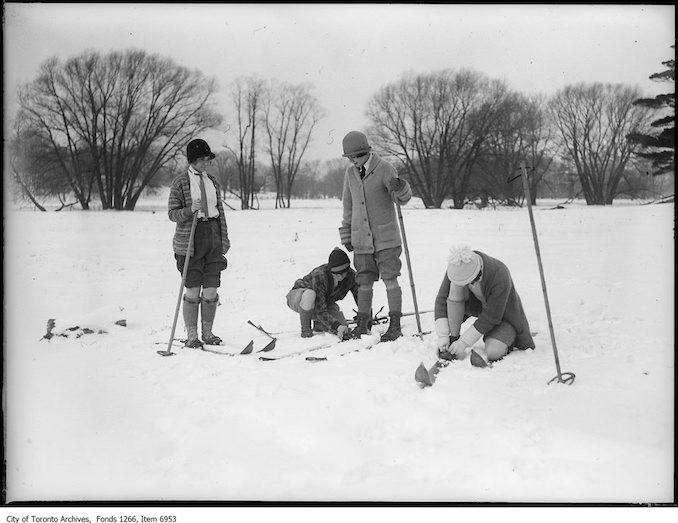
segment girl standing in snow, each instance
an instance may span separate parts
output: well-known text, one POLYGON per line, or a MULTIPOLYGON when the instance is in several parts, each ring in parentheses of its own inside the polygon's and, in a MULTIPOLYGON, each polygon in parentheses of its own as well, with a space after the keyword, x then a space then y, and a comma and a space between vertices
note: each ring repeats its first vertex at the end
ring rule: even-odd
POLYGON ((211 345, 218 345, 223 341, 211 332, 219 298, 217 290, 220 285, 220 274, 227 266, 225 255, 231 246, 218 182, 206 170, 214 156, 205 140, 195 139, 187 145, 188 170, 175 178, 171 185, 168 203, 168 213, 170 221, 177 222, 173 241, 173 248, 178 270, 182 273, 187 253, 190 257, 184 286, 186 291, 183 297, 183 314, 187 335, 185 346, 196 348, 202 347, 204 343, 211 345), (198 214, 192 250, 188 253, 188 245, 194 212, 198 214), (200 307, 202 342, 198 337, 197 324, 200 307))
POLYGON ((535 347, 520 298, 514 286, 509 269, 500 261, 480 251, 473 251, 467 246, 453 246, 450 251, 446 273, 436 297, 434 312, 436 333, 438 337, 438 354, 440 358, 451 360, 465 358, 467 350, 483 337, 485 342, 484 353, 485 361, 495 361, 501 359, 512 349, 526 349, 535 347), (461 326, 468 317, 477 317, 476 321, 460 335, 461 326))

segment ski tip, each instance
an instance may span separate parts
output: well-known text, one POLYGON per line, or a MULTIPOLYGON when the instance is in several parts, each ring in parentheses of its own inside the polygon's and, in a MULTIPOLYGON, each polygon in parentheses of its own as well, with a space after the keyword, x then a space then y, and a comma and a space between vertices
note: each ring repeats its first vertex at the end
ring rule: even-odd
POLYGON ((489 366, 488 364, 483 357, 474 350, 471 350, 470 359, 471 365, 477 367, 482 368, 486 368, 489 366))
POLYGON ((240 354, 250 354, 253 350, 253 341, 251 340, 246 347, 242 350, 240 354))
POLYGON ((277 341, 274 337, 274 339, 267 344, 267 345, 257 352, 268 352, 274 349, 276 344, 276 340, 277 341))
POLYGON ((415 381, 422 387, 430 386, 433 384, 429 373, 422 361, 418 367, 415 372, 415 381))

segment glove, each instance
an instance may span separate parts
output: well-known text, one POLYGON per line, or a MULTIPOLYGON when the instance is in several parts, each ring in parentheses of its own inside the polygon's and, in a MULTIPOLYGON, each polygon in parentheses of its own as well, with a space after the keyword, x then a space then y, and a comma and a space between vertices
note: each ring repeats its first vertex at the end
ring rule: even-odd
POLYGON ((389 182, 389 188, 391 192, 398 192, 405 186, 405 182, 401 179, 397 177, 393 177, 389 182))
POLYGON ((191 208, 192 213, 194 213, 200 210, 201 210, 201 201, 199 198, 192 201, 191 208))
POLYGON ((346 325, 340 325, 337 329, 337 335, 341 341, 344 341, 350 339, 350 328, 346 325))
POLYGON ((456 358, 460 359, 464 358, 466 354, 466 350, 468 346, 464 341, 460 340, 456 340, 450 345, 448 350, 450 354, 451 354, 456 358))
POLYGON ((448 336, 439 336, 437 342, 437 347, 439 352, 443 351, 447 351, 448 348, 451 342, 450 337, 448 336))
POLYGON ((353 247, 351 243, 349 242, 343 245, 345 246, 345 247, 348 252, 352 252, 353 251, 353 247))
POLYGON ((451 344, 459 339, 459 337, 454 335, 447 336, 438 336, 438 357, 442 359, 449 360, 455 359, 455 356, 449 352, 449 348, 451 344))

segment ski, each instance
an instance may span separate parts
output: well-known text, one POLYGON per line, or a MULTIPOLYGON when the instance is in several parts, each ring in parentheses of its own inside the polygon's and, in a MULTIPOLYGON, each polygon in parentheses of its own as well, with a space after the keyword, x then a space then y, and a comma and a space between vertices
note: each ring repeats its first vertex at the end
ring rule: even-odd
MULTIPOLYGON (((334 355, 332 355, 332 358, 336 357, 340 357, 360 351, 369 350, 381 342, 379 341, 369 345, 356 348, 350 350, 345 352, 334 355)), ((327 361, 328 357, 324 356, 322 357, 306 356, 305 360, 313 362, 327 361)))
MULTIPOLYGON (((422 361, 415 371, 415 380, 419 386, 423 388, 432 386, 435 382, 438 374, 441 370, 449 365, 453 360, 438 359, 434 364, 434 365, 427 369, 422 361)), ((480 368, 489 368, 493 365, 489 363, 479 354, 475 350, 471 350, 470 357, 471 365, 480 368)))
POLYGON ((449 361, 440 359, 428 370, 422 361, 415 372, 415 380, 422 388, 425 387, 432 386, 435 382, 438 372, 443 368, 449 364, 449 361))
POLYGON ((231 356, 244 355, 252 353, 253 349, 253 341, 250 341, 247 345, 241 352, 237 353, 223 352, 216 349, 210 348, 213 346, 204 345, 198 349, 203 351, 208 352, 215 354, 227 356, 231 356))
MULTIPOLYGON (((378 344, 383 343, 388 343, 388 341, 381 341, 380 339, 367 346, 364 346, 352 349, 343 353, 332 355, 331 358, 345 356, 345 355, 365 350, 369 350, 378 344)), ((327 361, 329 357, 307 357, 306 360, 316 362, 323 361, 327 361)), ((423 340, 423 336, 430 333, 427 331, 422 333, 415 333, 408 336, 413 337, 417 337, 423 340)))
POLYGON ((269 333, 260 325, 256 325, 250 320, 248 320, 248 324, 255 328, 261 332, 267 335, 271 340, 266 346, 257 352, 268 352, 274 349, 276 344, 277 338, 274 337, 269 333))
MULTIPOLYGON (((265 330, 259 325, 254 324, 251 320, 248 320, 248 324, 272 338, 276 335, 283 335, 292 334, 298 331, 281 331, 269 332, 265 330)), ((371 320, 372 325, 375 325, 387 323, 389 320, 388 316, 379 316, 379 314, 383 308, 383 306, 378 313, 371 320)), ((406 312, 402 313, 402 317, 411 316, 417 314, 414 312, 406 312)), ((420 315, 433 312, 433 310, 419 311, 420 315)), ((355 325, 357 322, 353 319, 346 322, 350 325, 355 325)), ((422 335, 429 334, 430 331, 421 332, 422 335)))
MULTIPOLYGON (((241 355, 246 355, 252 353, 254 348, 253 341, 250 341, 241 352, 235 353, 223 352, 216 349, 208 348, 213 346, 204 345, 195 349, 197 349, 205 352, 209 352, 220 355, 232 356, 241 355)), ((173 338, 172 344, 181 348, 186 348, 185 343, 187 339, 173 338)), ((162 355, 169 355, 169 351, 156 351, 162 355)), ((155 342, 156 345, 164 344, 164 342, 155 342)), ((266 350, 266 346, 265 348, 259 351, 260 352, 266 350)))
POLYGON ((265 361, 276 361, 282 359, 303 355, 311 352, 329 348, 341 343, 341 341, 337 341, 335 342, 327 343, 320 346, 310 348, 286 354, 276 357, 272 357, 260 356, 258 360, 265 361))

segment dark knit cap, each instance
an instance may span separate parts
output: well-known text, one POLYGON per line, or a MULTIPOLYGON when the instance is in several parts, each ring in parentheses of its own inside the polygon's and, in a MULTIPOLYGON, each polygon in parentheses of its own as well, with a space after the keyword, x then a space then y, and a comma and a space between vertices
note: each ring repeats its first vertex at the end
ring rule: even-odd
POLYGON ((215 156, 212 152, 207 142, 201 139, 195 139, 188 143, 187 148, 187 158, 189 163, 192 163, 197 160, 201 158, 208 157, 213 159, 215 156))
POLYGON ((332 272, 339 273, 343 272, 350 267, 350 261, 345 251, 337 247, 330 253, 328 263, 328 267, 332 272))

